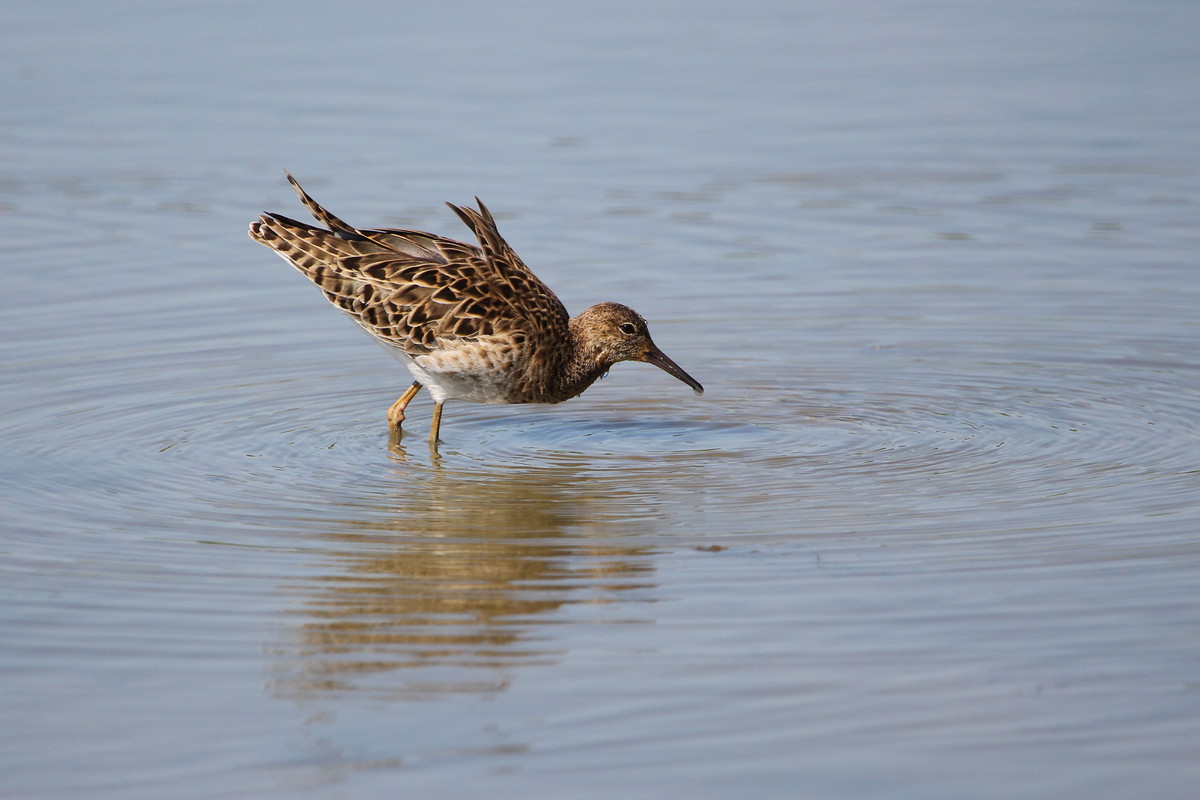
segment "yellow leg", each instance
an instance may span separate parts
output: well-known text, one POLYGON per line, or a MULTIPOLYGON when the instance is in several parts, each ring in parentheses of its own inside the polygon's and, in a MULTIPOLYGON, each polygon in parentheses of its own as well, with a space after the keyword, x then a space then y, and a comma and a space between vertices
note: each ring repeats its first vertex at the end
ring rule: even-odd
POLYGON ((422 387, 422 383, 414 382, 388 410, 387 415, 390 430, 394 433, 398 432, 405 417, 405 409, 422 387))
POLYGON ((439 440, 439 435, 442 412, 444 403, 435 403, 433 412, 431 430, 429 440, 430 444, 435 446, 439 440))

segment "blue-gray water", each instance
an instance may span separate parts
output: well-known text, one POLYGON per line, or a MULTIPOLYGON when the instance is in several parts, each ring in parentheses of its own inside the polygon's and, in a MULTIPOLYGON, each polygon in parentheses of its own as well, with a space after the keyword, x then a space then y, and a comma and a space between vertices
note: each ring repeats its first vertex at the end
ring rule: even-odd
POLYGON ((0 794, 7 798, 1068 798, 1190 798, 1200 778, 1200 108, 1200 7, 1192 2, 655 3, 637 5, 147 2, 9 4, 0 27, 0 597, 0 794), (284 167, 335 213, 360 226, 398 225, 468 236, 441 201, 486 200, 509 240, 574 312, 602 299, 630 303, 648 317, 657 343, 708 388, 703 398, 648 365, 621 365, 583 397, 553 408, 447 405, 440 460, 423 446, 429 398, 414 402, 405 451, 388 452, 384 414, 409 377, 289 268, 244 234, 262 209, 300 216, 284 167))

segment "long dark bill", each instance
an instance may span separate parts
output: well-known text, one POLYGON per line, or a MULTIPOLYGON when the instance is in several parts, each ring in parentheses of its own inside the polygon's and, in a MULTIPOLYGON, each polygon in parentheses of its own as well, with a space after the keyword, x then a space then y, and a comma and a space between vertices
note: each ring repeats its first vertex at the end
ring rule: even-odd
POLYGON ((702 394, 704 390, 702 385, 680 367, 660 350, 656 346, 644 356, 643 361, 654 365, 691 387, 697 395, 702 394))

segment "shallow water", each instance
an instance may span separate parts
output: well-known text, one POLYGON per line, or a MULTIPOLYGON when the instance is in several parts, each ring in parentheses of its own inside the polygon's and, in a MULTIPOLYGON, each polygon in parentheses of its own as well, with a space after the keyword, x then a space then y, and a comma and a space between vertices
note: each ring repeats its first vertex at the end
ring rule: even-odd
POLYGON ((516 11, 354 4, 335 17, 299 5, 137 4, 13 10, 1 36, 0 233, 7 290, 0 299, 0 553, 0 775, 10 797, 776 797, 1188 797, 1200 774, 1200 545, 1200 324, 1197 12, 1192 4, 883 4, 657 4, 599 12, 549 5, 516 11), (408 415, 415 434, 389 452, 383 414, 409 379, 279 260, 244 236, 259 210, 301 214, 281 175, 286 166, 332 211, 360 226, 401 225, 466 235, 442 202, 485 198, 509 240, 573 311, 607 298, 638 307, 662 348, 707 387, 703 398, 649 366, 623 364, 581 398, 556 407, 447 406, 439 455, 426 448, 427 396, 408 415))

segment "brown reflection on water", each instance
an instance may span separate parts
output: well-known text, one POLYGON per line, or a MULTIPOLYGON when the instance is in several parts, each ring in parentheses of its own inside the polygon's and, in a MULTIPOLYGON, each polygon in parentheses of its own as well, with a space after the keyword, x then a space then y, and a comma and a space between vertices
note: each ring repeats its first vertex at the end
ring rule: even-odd
MULTIPOLYGON (((605 604, 629 597, 631 591, 652 589, 650 548, 623 544, 631 530, 628 522, 605 522, 603 490, 575 476, 549 470, 504 477, 449 474, 436 470, 399 476, 394 494, 380 496, 375 504, 355 502, 321 536, 331 543, 329 572, 287 588, 301 597, 283 641, 275 649, 272 685, 280 696, 304 698, 332 692, 371 691, 396 699, 420 699, 448 693, 503 691, 514 669, 553 662, 565 652, 552 634, 557 612, 571 604, 605 604)), ((624 615, 618 622, 638 622, 624 615)))

